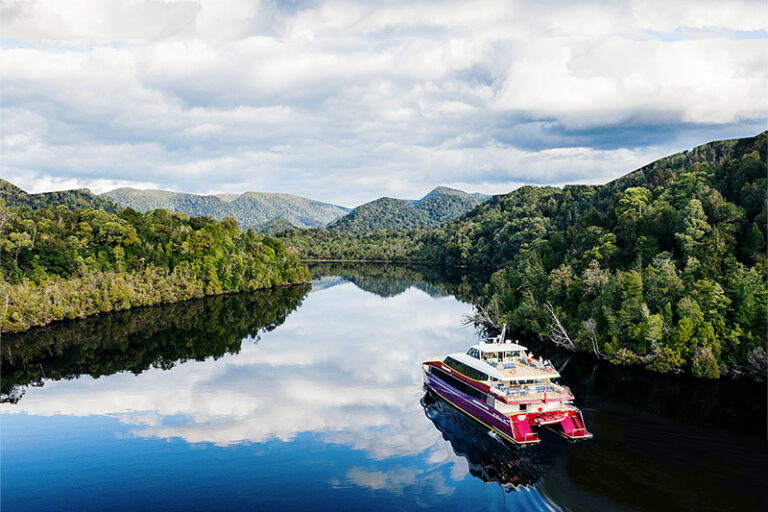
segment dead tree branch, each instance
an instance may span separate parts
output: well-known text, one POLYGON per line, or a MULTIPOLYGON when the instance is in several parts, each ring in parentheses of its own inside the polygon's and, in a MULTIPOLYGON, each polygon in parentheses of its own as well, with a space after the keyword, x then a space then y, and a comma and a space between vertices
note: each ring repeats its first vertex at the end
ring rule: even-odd
POLYGON ((498 318, 498 308, 496 306, 495 302, 490 304, 488 310, 481 305, 476 306, 474 314, 467 314, 462 317, 462 325, 467 326, 471 325, 476 329, 486 333, 491 333, 499 330, 495 318, 498 318), (489 311, 489 309, 493 309, 493 311, 489 311))
POLYGON ((576 347, 561 322, 556 312, 548 300, 545 305, 550 315, 551 322, 549 326, 549 331, 546 337, 559 346, 568 350, 575 350, 576 347))
POLYGON ((606 357, 600 352, 597 337, 597 326, 595 320, 592 318, 587 319, 589 320, 584 321, 582 325, 590 340, 594 352, 597 357, 600 358, 606 357))

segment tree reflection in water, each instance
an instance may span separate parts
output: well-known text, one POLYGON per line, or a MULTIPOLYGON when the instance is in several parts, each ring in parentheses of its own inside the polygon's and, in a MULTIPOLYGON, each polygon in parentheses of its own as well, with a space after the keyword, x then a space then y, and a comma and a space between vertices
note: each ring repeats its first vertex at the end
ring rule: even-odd
POLYGON ((243 339, 259 340, 259 332, 273 330, 284 322, 288 315, 299 306, 310 289, 309 284, 282 288, 206 298, 185 302, 104 314, 77 321, 66 321, 16 334, 4 335, 0 368, 0 402, 19 402, 27 386, 43 386, 43 380, 72 379, 84 374, 96 378, 125 371, 139 374, 150 368, 170 369, 177 364, 192 360, 202 361, 209 357, 216 359, 230 353, 239 353, 243 339))

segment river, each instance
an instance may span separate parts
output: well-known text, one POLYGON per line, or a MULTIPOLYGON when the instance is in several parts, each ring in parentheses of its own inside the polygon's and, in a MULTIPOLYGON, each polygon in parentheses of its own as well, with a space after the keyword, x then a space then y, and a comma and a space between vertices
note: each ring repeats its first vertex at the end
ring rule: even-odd
POLYGON ((469 302, 482 282, 469 274, 444 275, 424 268, 329 265, 315 268, 313 285, 220 297, 111 314, 5 336, 2 343, 1 466, 3 511, 110 510, 441 510, 764 510, 766 503, 766 385, 743 381, 710 381, 610 366, 589 356, 564 354, 534 340, 518 340, 562 367, 562 383, 571 387, 595 439, 573 444, 545 430, 540 445, 517 448, 502 444, 477 424, 423 390, 420 362, 429 357, 467 349, 478 336, 460 320, 474 309, 469 302))

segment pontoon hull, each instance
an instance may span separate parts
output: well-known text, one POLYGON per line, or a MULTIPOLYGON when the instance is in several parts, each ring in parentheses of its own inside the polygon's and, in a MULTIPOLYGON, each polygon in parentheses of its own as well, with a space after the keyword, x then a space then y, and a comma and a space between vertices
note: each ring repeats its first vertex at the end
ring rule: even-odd
POLYGON ((427 386, 446 401, 483 425, 487 428, 491 429, 508 441, 514 444, 530 444, 540 442, 539 438, 533 434, 523 438, 515 433, 510 419, 478 399, 456 389, 442 380, 435 374, 431 372, 424 372, 424 379, 427 386))
POLYGON ((531 426, 543 426, 569 440, 573 441, 593 438, 592 434, 587 431, 580 411, 576 410, 554 413, 531 413, 514 415, 510 417, 506 416, 480 399, 467 394, 463 392, 441 379, 439 371, 429 371, 425 367, 424 380, 426 386, 456 408, 498 434, 508 441, 515 444, 531 444, 540 442, 540 438, 531 430, 531 426))

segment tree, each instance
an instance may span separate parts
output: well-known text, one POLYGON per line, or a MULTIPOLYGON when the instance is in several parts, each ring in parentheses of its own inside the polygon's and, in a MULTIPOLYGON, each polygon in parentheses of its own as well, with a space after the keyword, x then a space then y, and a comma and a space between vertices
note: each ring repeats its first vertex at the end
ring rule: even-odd
POLYGON ((694 376, 710 379, 716 379, 720 377, 720 369, 717 361, 709 347, 703 346, 705 347, 697 347, 694 354, 692 368, 692 372, 694 376))
POLYGON ((711 226, 707 223, 707 219, 700 201, 694 198, 690 200, 686 208, 683 223, 683 231, 676 235, 680 248, 684 255, 701 260, 702 252, 701 250, 705 236, 711 231, 711 226))

